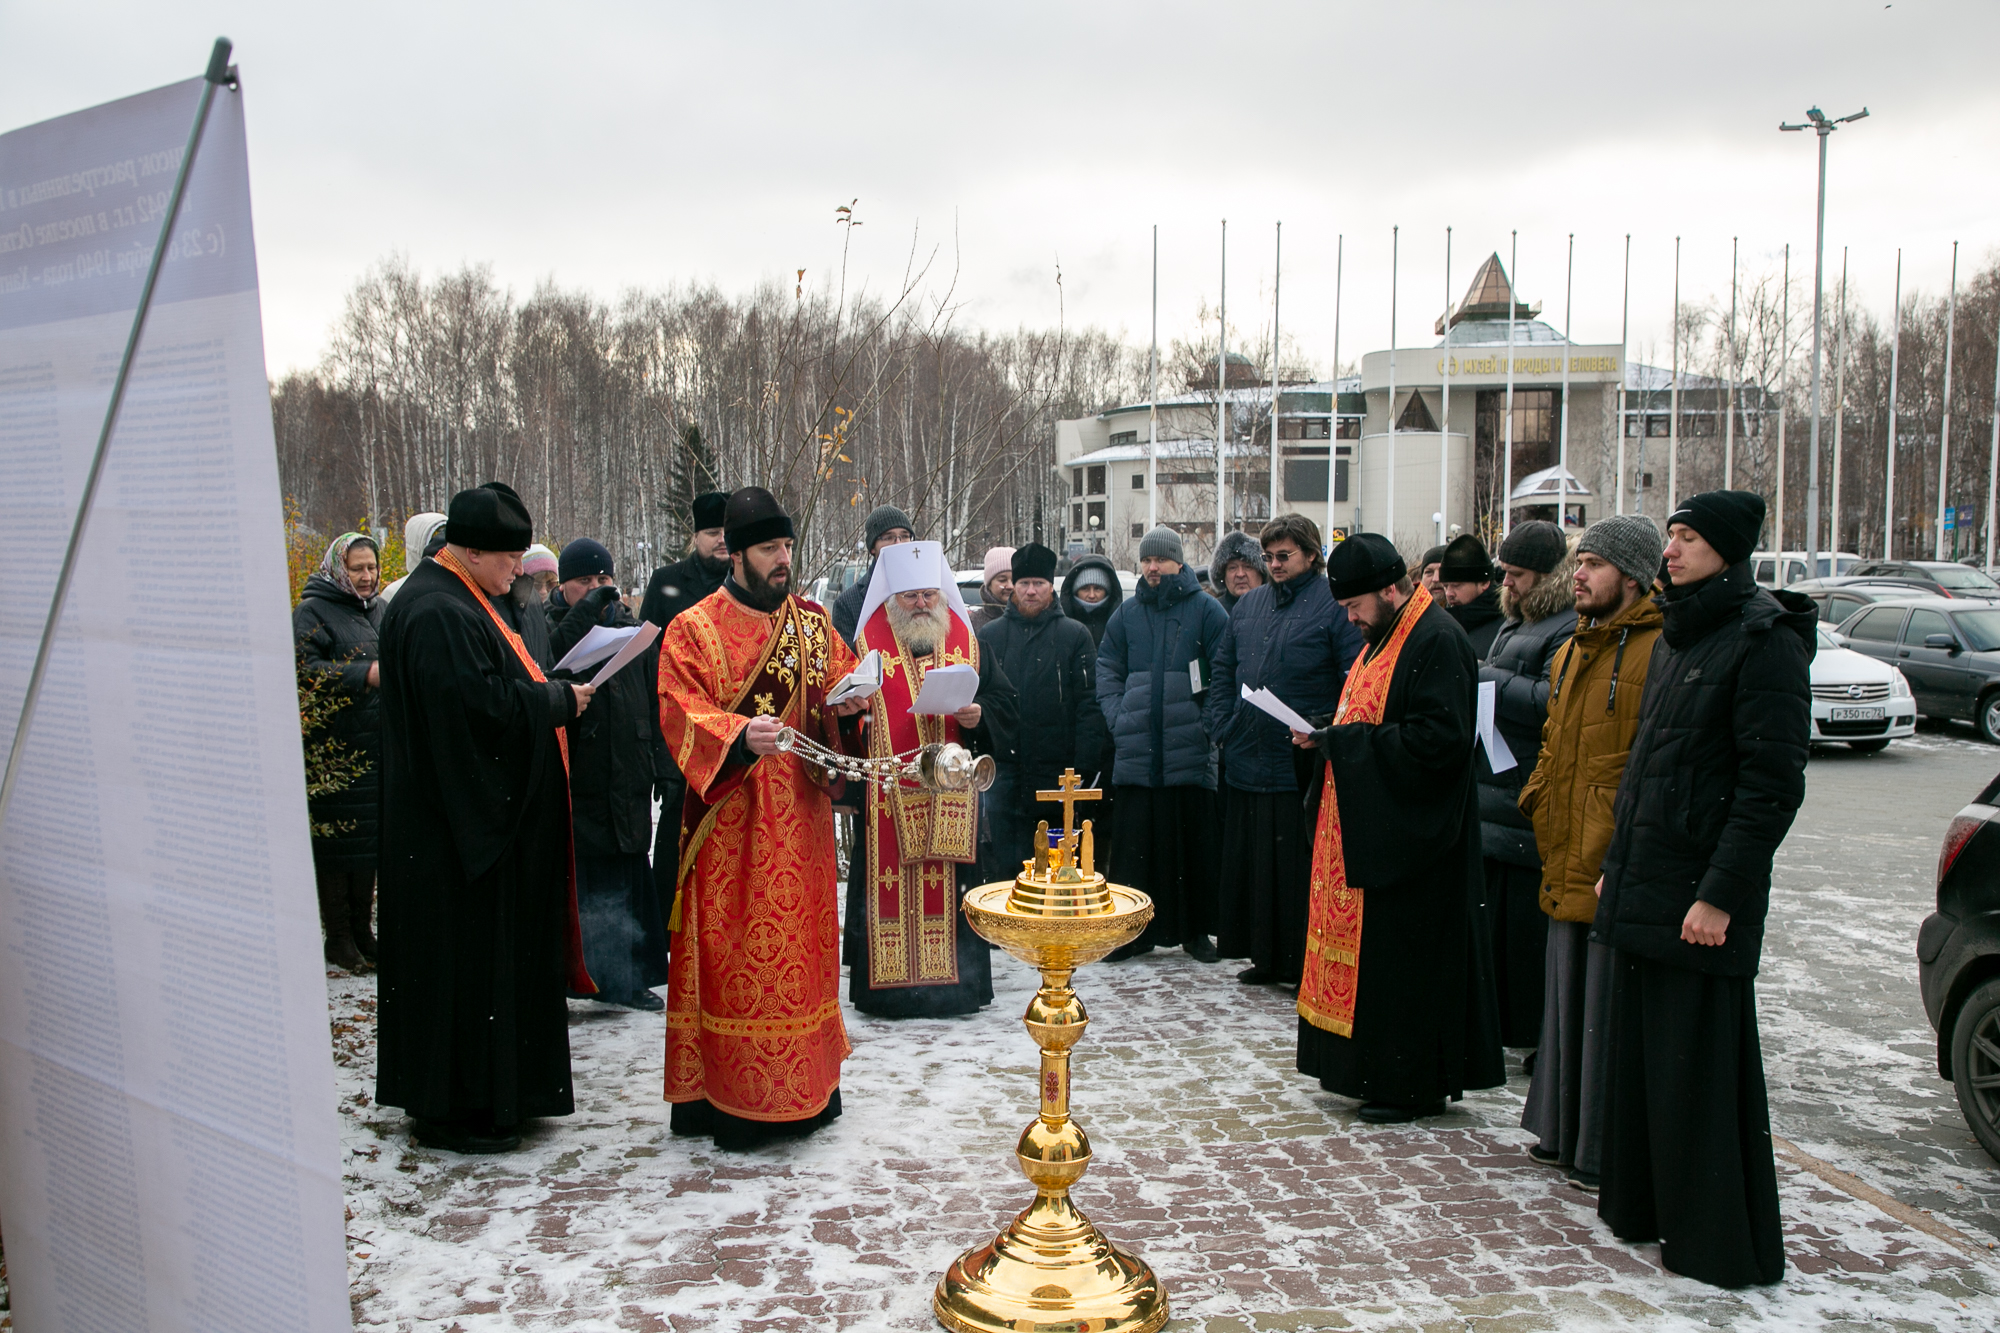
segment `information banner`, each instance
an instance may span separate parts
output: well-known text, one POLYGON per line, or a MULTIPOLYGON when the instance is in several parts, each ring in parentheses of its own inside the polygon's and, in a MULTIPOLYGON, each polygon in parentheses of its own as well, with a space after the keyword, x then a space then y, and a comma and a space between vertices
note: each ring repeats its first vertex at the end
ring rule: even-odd
MULTIPOLYGON (((339 1143, 295 689, 282 513, 263 351, 240 91, 217 90, 97 495, 0 844, 0 1211, 16 1327, 27 1333, 263 1333, 349 1329, 339 1143)), ((0 754, 10 745, 84 480, 201 90, 198 78, 0 136, 0 705, 0 754)))

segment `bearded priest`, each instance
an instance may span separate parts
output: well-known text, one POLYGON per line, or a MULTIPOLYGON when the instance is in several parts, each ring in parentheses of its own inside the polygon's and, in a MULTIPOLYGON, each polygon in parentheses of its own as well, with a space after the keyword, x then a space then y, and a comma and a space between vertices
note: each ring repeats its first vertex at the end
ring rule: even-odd
POLYGON ((793 522, 767 490, 750 486, 729 496, 723 517, 731 570, 721 587, 672 619, 662 636, 659 683, 661 730, 687 786, 681 809, 667 1014, 665 1095, 673 1134, 712 1137, 720 1150, 748 1150, 775 1138, 803 1136, 840 1115, 840 1066, 850 1051, 838 1002, 837 856, 830 797, 837 783, 821 768, 777 747, 786 726, 828 747, 854 753, 861 701, 829 707, 825 695, 856 663, 822 607, 793 595, 793 522))
MULTIPOLYGON (((924 792, 908 785, 891 792, 869 787, 848 878, 846 952, 850 970, 850 1001, 862 1012, 882 1017, 945 1016, 974 1012, 992 999, 990 949, 960 917, 962 894, 976 879, 978 792, 924 792)), ((977 753, 1010 754, 1018 712, 1015 692, 994 655, 982 655, 969 616, 940 543, 920 540, 882 548, 857 623, 857 652, 880 651, 883 686, 869 702, 865 731, 868 756, 879 759, 908 753, 928 743, 956 742, 977 753), (929 672, 947 666, 969 666, 978 672, 973 701, 948 714, 914 714, 913 707, 929 672)))
POLYGON ((1394 1124, 1444 1112, 1447 1099, 1505 1082, 1493 981, 1477 931, 1482 865, 1473 768, 1477 666, 1467 635, 1422 586, 1413 586, 1401 555, 1385 537, 1370 533, 1346 539, 1327 558, 1333 594, 1369 646, 1351 667, 1331 722, 1292 739, 1326 759, 1323 777, 1308 788, 1319 795, 1304 974, 1299 993, 1298 1068, 1331 1092, 1360 1100, 1362 1120, 1394 1124))

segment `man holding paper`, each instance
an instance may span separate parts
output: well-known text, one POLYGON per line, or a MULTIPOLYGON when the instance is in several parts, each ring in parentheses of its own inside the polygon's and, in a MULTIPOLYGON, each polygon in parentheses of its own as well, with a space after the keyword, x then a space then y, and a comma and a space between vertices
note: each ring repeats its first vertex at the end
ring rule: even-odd
POLYGON ((1348 669, 1364 648, 1362 637, 1332 596, 1323 573, 1319 528, 1309 518, 1291 513, 1267 523, 1258 537, 1271 582, 1239 597, 1216 652, 1205 711, 1208 733, 1222 748, 1222 873, 1218 892, 1217 949, 1221 956, 1251 960, 1237 979, 1246 984, 1297 984, 1303 965, 1313 834, 1301 797, 1308 766, 1290 741, 1290 723, 1250 694, 1263 690, 1296 718, 1331 715, 1348 669))
POLYGON ((1369 646, 1349 671, 1330 726, 1294 734, 1294 744, 1319 751, 1327 765, 1310 790, 1318 793, 1306 960, 1299 996, 1298 1068, 1331 1092, 1361 1100, 1361 1119, 1395 1124, 1440 1113, 1466 1090, 1497 1086, 1505 1079, 1491 988, 1475 919, 1481 849, 1472 768, 1476 666, 1467 636, 1425 590, 1412 584, 1401 555, 1385 537, 1367 532, 1338 544, 1327 560, 1331 590, 1369 646))
POLYGON ((680 817, 678 888, 668 925, 674 934, 667 1006, 665 1093, 674 1134, 712 1136, 718 1149, 739 1150, 810 1131, 840 1115, 839 1068, 850 1051, 838 1003, 836 849, 827 772, 776 747, 782 728, 791 727, 819 743, 853 753, 859 740, 841 719, 860 713, 863 703, 827 704, 826 694, 856 663, 821 607, 793 595, 792 521, 768 491, 751 486, 731 494, 724 515, 732 569, 722 588, 675 617, 663 635, 659 672, 661 730, 687 785, 680 817))
POLYGON ((619 598, 610 551, 590 538, 579 538, 563 548, 557 568, 561 580, 544 605, 552 651, 558 658, 557 678, 594 681, 598 686, 591 710, 569 724, 571 811, 583 949, 601 1003, 658 1012, 665 1004, 649 989, 667 980, 667 946, 664 919, 647 854, 652 842, 652 793, 665 756, 657 699, 657 641, 638 624, 619 598), (563 671, 564 660, 595 630, 613 650, 603 659, 563 671), (620 650, 644 637, 649 641, 627 665, 619 665, 620 650))
POLYGON ((458 1152, 491 1153, 513 1148, 527 1119, 570 1114, 573 1108, 564 992, 592 992, 581 949, 572 862, 565 726, 589 707, 593 686, 549 681, 497 603, 508 594, 533 535, 531 520, 519 497, 503 484, 490 484, 453 496, 442 550, 412 571, 382 626, 383 805, 379 857, 379 984, 377 1102, 407 1110, 421 1143, 458 1152))
MULTIPOLYGON (((850 999, 861 1011, 883 1017, 942 1016, 973 1012, 992 999, 990 950, 959 915, 965 877, 978 852, 978 793, 924 792, 909 786, 890 792, 870 786, 848 881, 846 946, 851 978, 850 999)), ((979 752, 1008 751, 1017 718, 1015 692, 992 655, 983 655, 940 543, 923 541, 888 545, 880 552, 857 622, 857 651, 880 653, 882 686, 867 703, 866 753, 876 759, 906 754, 926 744, 955 741, 979 752)))

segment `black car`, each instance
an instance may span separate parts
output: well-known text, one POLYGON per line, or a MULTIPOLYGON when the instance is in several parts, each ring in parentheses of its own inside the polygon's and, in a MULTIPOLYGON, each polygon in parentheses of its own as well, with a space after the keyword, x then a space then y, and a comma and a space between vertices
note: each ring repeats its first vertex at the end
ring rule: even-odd
POLYGON ((1935 595, 1953 598, 1982 598, 2000 600, 2000 585, 1980 571, 1955 562, 1900 560, 1877 560, 1861 563, 1848 572, 1854 578, 1886 578, 1920 583, 1935 595))
POLYGON ((1909 682, 1919 713, 1928 717, 1972 721, 1984 740, 2000 744, 2000 607, 1985 601, 1938 598, 1881 601, 1848 617, 1838 628, 1846 647, 1898 667, 1909 682))
POLYGON ((1938 1036, 1939 1076, 1952 1081, 1964 1117, 1987 1152, 2000 1161, 2000 827, 2000 777, 1996 777, 1950 824, 1939 859, 1935 911, 1922 922, 1917 941, 1921 991, 1926 1012, 1938 1036))
POLYGON ((1816 605, 1819 621, 1837 626, 1855 612, 1879 601, 1909 599, 1934 595, 1926 585, 1900 580, 1837 577, 1828 579, 1800 581, 1791 585, 1791 590, 1809 597, 1816 605))

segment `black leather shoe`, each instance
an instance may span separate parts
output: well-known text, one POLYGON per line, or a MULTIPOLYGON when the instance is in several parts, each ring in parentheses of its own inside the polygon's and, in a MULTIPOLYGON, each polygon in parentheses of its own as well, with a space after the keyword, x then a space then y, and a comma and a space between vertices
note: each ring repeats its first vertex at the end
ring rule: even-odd
POLYGON ((1536 1163, 1547 1166, 1558 1166, 1562 1165, 1559 1153, 1546 1150, 1537 1143, 1529 1146, 1526 1150, 1528 1156, 1536 1163))
POLYGON ((1238 973, 1236 979, 1241 983, 1248 985, 1259 985, 1270 984, 1279 980, 1276 973, 1257 967, 1253 966, 1238 973))
POLYGON ((413 1136, 417 1142, 434 1149, 469 1155, 487 1155, 507 1152, 519 1147, 521 1139, 518 1133, 490 1128, 477 1128, 466 1123, 413 1119, 413 1136))
POLYGON ((1206 964, 1213 964, 1220 961, 1220 955, 1214 942, 1206 935, 1197 935, 1183 946, 1186 953, 1196 961, 1206 964))
POLYGON ((1570 1172, 1567 1178, 1569 1184, 1586 1193, 1595 1194, 1599 1193, 1600 1181, 1599 1173, 1575 1169, 1570 1172))

